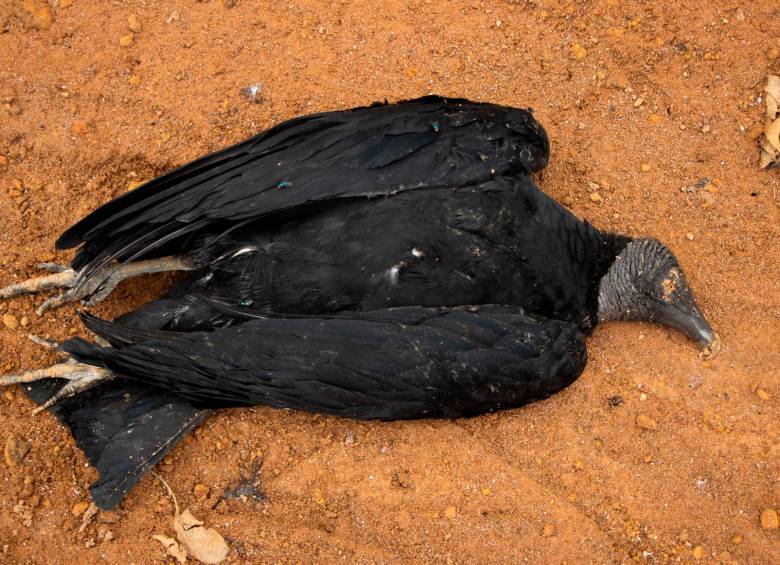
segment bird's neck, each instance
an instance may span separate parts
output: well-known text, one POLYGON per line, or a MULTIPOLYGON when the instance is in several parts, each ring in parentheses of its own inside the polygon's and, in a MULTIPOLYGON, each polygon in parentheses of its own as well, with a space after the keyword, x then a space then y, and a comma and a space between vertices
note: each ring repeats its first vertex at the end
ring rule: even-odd
POLYGON ((608 265, 598 284, 597 311, 597 318, 599 323, 620 319, 625 312, 624 298, 631 293, 626 292, 629 279, 625 261, 622 255, 627 245, 632 240, 628 237, 615 234, 607 234, 604 255, 604 260, 608 261, 608 265))
POLYGON ((623 287, 623 278, 621 275, 620 258, 616 262, 602 278, 599 285, 598 302, 598 322, 601 323, 620 319, 625 309, 621 298, 624 294, 621 290, 623 287))

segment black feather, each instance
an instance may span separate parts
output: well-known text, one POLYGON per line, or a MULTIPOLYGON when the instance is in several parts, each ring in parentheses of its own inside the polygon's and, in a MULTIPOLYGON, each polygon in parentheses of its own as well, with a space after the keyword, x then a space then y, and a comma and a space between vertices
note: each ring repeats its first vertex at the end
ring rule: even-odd
POLYGON ((89 317, 83 319, 89 329, 113 345, 107 348, 78 339, 67 341, 64 349, 83 362, 99 364, 128 379, 176 393, 199 406, 215 407, 262 404, 360 418, 400 419, 439 416, 466 416, 520 405, 548 396, 571 383, 582 371, 586 358, 583 336, 573 324, 526 315, 520 308, 488 305, 478 311, 460 308, 407 308, 338 317, 263 318, 206 332, 145 331, 89 317))

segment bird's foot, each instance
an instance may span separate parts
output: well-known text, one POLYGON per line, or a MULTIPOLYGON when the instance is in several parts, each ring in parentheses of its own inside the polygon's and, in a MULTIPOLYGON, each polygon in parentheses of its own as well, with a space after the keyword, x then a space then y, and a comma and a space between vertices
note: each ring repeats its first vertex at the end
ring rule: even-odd
POLYGON ((24 384, 50 378, 62 378, 70 381, 62 387, 48 400, 33 410, 34 415, 47 408, 59 401, 84 391, 102 382, 113 378, 113 374, 104 368, 77 362, 72 359, 42 369, 30 370, 18 373, 0 376, 0 387, 8 386, 16 384, 24 384))
MULTIPOLYGON (((74 270, 64 266, 52 263, 41 263, 36 266, 44 270, 50 271, 52 274, 45 276, 33 278, 18 283, 12 284, 0 289, 0 299, 6 299, 11 298, 25 294, 30 294, 57 288, 67 288, 71 290, 59 296, 64 296, 73 290, 78 278, 78 273, 74 270)), ((38 310, 39 315, 49 307, 47 303, 53 299, 48 299, 38 310)))
POLYGON ((42 263, 36 266, 52 273, 46 276, 34 278, 7 286, 0 289, 0 299, 6 299, 25 294, 30 294, 57 288, 66 288, 66 291, 43 302, 37 310, 38 316, 52 308, 83 299, 86 306, 91 306, 101 301, 109 295, 121 281, 141 275, 176 270, 193 270, 193 265, 182 257, 164 257, 155 259, 133 262, 118 266, 112 265, 105 266, 82 280, 79 272, 67 267, 52 263, 42 263))

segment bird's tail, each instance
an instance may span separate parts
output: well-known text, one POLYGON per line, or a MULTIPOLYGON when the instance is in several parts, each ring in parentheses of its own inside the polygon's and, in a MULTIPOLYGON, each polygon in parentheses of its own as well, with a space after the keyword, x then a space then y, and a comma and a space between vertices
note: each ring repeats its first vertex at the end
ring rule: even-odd
MULTIPOLYGON (((120 378, 115 378, 57 403, 49 409, 71 430, 77 444, 101 476, 91 487, 92 498, 100 509, 110 509, 120 503, 130 489, 192 429, 208 414, 208 410, 196 408, 191 403, 172 393, 120 378)), ((113 327, 129 331, 151 331, 165 329, 169 331, 193 331, 224 323, 222 319, 205 300, 190 296, 164 298, 148 303, 137 310, 117 319, 113 327)), ((63 384, 62 379, 47 379, 24 386, 28 394, 35 403, 41 404, 50 398, 63 384)), ((100 365, 99 357, 88 355, 100 350, 99 346, 82 341, 81 350, 72 339, 69 352, 77 357, 80 352, 91 364, 100 365)))
MULTIPOLYGON (((50 409, 71 431, 77 444, 101 476, 90 488, 93 500, 100 509, 111 509, 123 500, 128 491, 192 429, 205 417, 208 411, 195 408, 186 401, 172 394, 120 379, 114 379, 75 396, 62 400, 50 409)), ((59 380, 49 379, 30 384, 27 394, 39 404, 47 400, 61 384, 59 380)))

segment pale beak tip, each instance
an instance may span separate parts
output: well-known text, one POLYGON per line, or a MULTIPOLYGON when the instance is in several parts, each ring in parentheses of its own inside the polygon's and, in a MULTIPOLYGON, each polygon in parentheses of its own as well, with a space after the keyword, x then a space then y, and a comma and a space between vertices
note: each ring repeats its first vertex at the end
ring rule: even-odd
POLYGON ((711 359, 720 353, 721 349, 721 340, 717 333, 710 331, 708 336, 702 335, 703 347, 700 354, 703 359, 711 359))

